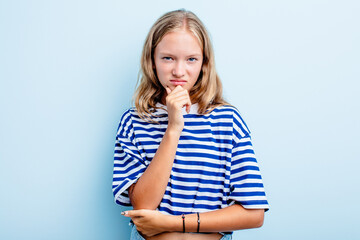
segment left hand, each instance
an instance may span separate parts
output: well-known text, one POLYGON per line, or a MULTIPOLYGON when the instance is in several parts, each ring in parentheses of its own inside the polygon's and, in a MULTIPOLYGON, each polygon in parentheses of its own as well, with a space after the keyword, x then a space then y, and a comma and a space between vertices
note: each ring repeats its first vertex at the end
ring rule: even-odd
POLYGON ((124 216, 130 217, 136 226, 137 230, 141 233, 147 237, 149 237, 168 231, 168 227, 169 221, 170 220, 166 219, 172 217, 163 214, 158 211, 154 210, 140 209, 142 210, 134 210, 126 211, 124 212, 124 216))

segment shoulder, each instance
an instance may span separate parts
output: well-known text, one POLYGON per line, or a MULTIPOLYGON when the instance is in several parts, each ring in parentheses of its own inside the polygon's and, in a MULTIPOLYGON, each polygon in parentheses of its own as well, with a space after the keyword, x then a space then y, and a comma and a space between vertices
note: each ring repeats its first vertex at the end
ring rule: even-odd
POLYGON ((218 112, 225 112, 232 113, 238 111, 237 108, 232 105, 228 104, 227 105, 223 105, 215 107, 213 110, 213 111, 218 112))
POLYGON ((132 107, 128 109, 124 112, 123 113, 120 120, 120 124, 122 124, 131 120, 131 118, 135 115, 137 115, 136 108, 132 107))
POLYGON ((132 107, 123 112, 123 114, 121 116, 118 126, 117 131, 118 133, 123 131, 125 129, 123 128, 128 128, 132 126, 132 120, 134 116, 137 116, 136 108, 132 107))
POLYGON ((250 135, 250 131, 242 115, 238 109, 235 106, 231 105, 223 105, 218 107, 217 107, 213 110, 213 114, 217 115, 221 114, 222 115, 227 115, 229 119, 230 118, 232 119, 234 132, 235 134, 240 136, 243 137, 250 135))
POLYGON ((233 117, 231 118, 239 119, 243 120, 242 119, 241 115, 239 111, 235 106, 231 105, 224 105, 216 107, 211 111, 211 113, 209 114, 216 115, 227 115, 233 117))
POLYGON ((156 121, 160 119, 161 121, 161 117, 167 116, 167 111, 163 109, 150 109, 152 113, 150 117, 145 116, 140 114, 136 107, 132 107, 128 109, 122 114, 120 121, 119 126, 129 125, 132 126, 132 124, 141 125, 147 125, 151 123, 156 123, 156 121), (155 121, 150 121, 153 120, 155 121))

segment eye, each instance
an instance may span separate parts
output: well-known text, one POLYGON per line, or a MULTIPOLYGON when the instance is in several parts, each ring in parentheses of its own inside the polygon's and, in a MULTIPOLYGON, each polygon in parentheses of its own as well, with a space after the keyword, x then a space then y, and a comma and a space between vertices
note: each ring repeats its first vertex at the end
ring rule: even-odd
POLYGON ((188 61, 193 62, 197 61, 197 59, 192 57, 193 58, 189 58, 188 61))
POLYGON ((171 61, 173 59, 170 57, 163 57, 162 59, 166 60, 167 61, 171 61))

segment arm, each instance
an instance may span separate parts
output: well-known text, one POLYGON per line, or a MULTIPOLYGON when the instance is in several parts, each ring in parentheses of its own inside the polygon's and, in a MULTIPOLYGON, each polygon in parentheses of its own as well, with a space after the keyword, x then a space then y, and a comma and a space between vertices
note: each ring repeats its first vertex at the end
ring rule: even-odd
MULTIPOLYGON (((219 210, 202 213, 200 215, 200 232, 225 232, 238 230, 243 229, 257 228, 263 226, 264 214, 264 209, 246 209, 237 203, 233 205, 219 210)), ((186 232, 196 232, 198 224, 197 221, 197 214, 190 214, 185 216, 185 224, 186 232)), ((171 231, 182 231, 183 229, 181 216, 172 216, 172 222, 171 231)))
MULTIPOLYGON (((264 209, 246 209, 237 203, 233 205, 222 209, 200 214, 200 232, 222 232, 261 227, 264 219, 264 209)), ((131 217, 138 230, 146 236, 153 236, 160 233, 167 232, 183 232, 183 221, 181 216, 164 215, 157 211, 143 210, 133 210, 125 212, 125 216, 131 217)), ((197 214, 185 215, 185 226, 186 232, 196 232, 198 224, 197 221, 197 214)))
POLYGON ((138 181, 129 188, 129 198, 134 209, 151 209, 153 210, 157 208, 165 192, 171 172, 172 167, 176 152, 178 143, 184 124, 184 120, 182 114, 182 109, 185 104, 189 112, 191 102, 187 91, 180 86, 179 86, 172 91, 167 88, 168 97, 166 97, 166 101, 168 112, 168 127, 152 161, 138 181))
POLYGON ((129 189, 129 197, 132 205, 134 209, 156 209, 160 202, 165 192, 171 171, 175 155, 180 134, 174 131, 169 131, 168 132, 169 128, 165 133, 160 145, 154 157, 146 170, 136 183, 132 185, 129 189))

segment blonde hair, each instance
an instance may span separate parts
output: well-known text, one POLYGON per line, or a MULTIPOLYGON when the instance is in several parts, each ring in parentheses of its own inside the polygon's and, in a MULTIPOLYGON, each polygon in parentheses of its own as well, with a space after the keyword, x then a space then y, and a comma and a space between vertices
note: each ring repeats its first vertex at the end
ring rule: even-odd
POLYGON ((205 27, 199 18, 192 12, 181 9, 166 13, 156 21, 150 30, 146 38, 143 49, 141 59, 141 69, 139 75, 139 84, 134 95, 135 106, 140 116, 145 119, 151 120, 152 113, 156 110, 156 104, 161 101, 163 95, 166 91, 159 82, 156 72, 153 66, 155 66, 154 57, 155 48, 167 33, 183 28, 193 33, 196 38, 198 39, 203 52, 203 61, 201 70, 197 81, 189 93, 192 103, 198 103, 198 114, 204 114, 211 111, 216 107, 227 104, 223 98, 222 93, 222 85, 215 68, 215 62, 213 49, 209 35, 205 27))

